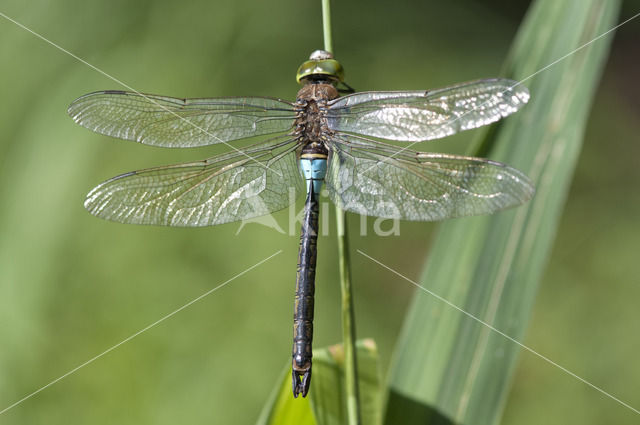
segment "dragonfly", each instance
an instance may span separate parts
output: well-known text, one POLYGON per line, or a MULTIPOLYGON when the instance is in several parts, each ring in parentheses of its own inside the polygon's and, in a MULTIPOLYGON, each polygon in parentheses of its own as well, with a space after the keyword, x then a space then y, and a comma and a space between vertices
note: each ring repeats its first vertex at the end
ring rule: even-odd
POLYGON ((329 52, 317 50, 299 67, 296 78, 302 86, 293 102, 271 97, 235 97, 183 99, 115 90, 99 91, 82 96, 71 103, 67 111, 76 123, 98 133, 154 146, 184 148, 223 144, 231 148, 228 152, 204 160, 133 171, 111 178, 88 192, 84 205, 91 214, 104 219, 130 224, 196 227, 216 225, 265 215, 288 207, 298 195, 306 194, 299 246, 295 297, 292 360, 292 387, 294 397, 307 395, 311 381, 313 321, 319 206, 319 197, 323 184, 330 200, 343 210, 376 217, 420 221, 434 221, 457 217, 487 214, 523 204, 533 196, 534 186, 525 174, 507 165, 487 159, 439 153, 418 152, 409 149, 414 143, 437 139, 462 131, 487 125, 520 110, 530 98, 527 88, 509 79, 483 79, 434 90, 354 92, 344 81, 344 68, 329 52), (241 149, 228 142, 261 136, 261 141, 241 149), (405 143, 399 147, 389 142, 405 143))

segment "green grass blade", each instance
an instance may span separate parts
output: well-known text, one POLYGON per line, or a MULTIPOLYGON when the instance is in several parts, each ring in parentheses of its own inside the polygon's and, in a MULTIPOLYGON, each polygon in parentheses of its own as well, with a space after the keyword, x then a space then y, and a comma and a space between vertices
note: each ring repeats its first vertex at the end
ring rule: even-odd
MULTIPOLYGON (((349 384, 345 375, 345 370, 348 361, 346 352, 342 344, 338 344, 314 354, 314 376, 310 393, 311 404, 319 425, 338 425, 349 424, 352 419, 352 407, 348 406, 349 384)), ((371 339, 356 341, 356 354, 358 366, 357 377, 359 388, 359 398, 360 416, 362 423, 375 425, 380 423, 381 404, 381 383, 377 348, 371 339)))
MULTIPOLYGON (((608 35, 525 81, 531 93, 531 102, 523 110, 491 129, 481 145, 482 155, 505 162, 527 173, 536 184, 537 192, 533 200, 522 207, 487 217, 453 220, 443 224, 431 250, 428 263, 420 284, 518 341, 523 339, 540 278, 548 258, 580 148, 591 102, 612 37, 608 35)), ((386 424, 436 423, 495 424, 500 419, 520 348, 517 344, 422 291, 417 290, 397 347, 390 375, 390 392, 387 407, 386 424)), ((506 76, 519 80, 524 79, 614 27, 619 1, 579 0, 566 1, 540 0, 533 4, 518 34, 505 68, 506 76)))
POLYGON ((345 395, 347 406, 347 414, 348 420, 345 424, 358 425, 362 423, 358 381, 358 376, 355 320, 353 296, 353 288, 351 283, 350 262, 346 219, 345 212, 336 207, 336 220, 340 276, 342 324, 344 355, 345 395))
MULTIPOLYGON (((345 352, 341 344, 323 349, 314 350, 312 382, 308 397, 294 399, 291 393, 291 379, 289 366, 282 376, 275 392, 267 403, 257 425, 342 425, 348 423, 347 393, 345 375, 345 352)), ((377 348, 372 340, 363 340, 356 343, 356 352, 358 364, 358 378, 362 423, 369 425, 381 424, 381 383, 377 348)))
POLYGON ((281 376, 275 389, 264 407, 256 425, 316 425, 317 423, 314 418, 308 398, 294 398, 292 394, 291 381, 291 366, 287 365, 281 376))

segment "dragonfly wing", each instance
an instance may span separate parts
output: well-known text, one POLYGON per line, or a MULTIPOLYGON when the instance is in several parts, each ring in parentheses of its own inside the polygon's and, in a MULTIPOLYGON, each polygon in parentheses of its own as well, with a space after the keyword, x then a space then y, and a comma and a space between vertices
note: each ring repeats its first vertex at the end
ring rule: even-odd
POLYGON ((340 142, 332 143, 326 180, 329 196, 340 208, 365 215, 416 221, 434 221, 457 217, 486 214, 522 204, 533 196, 534 190, 532 183, 523 173, 504 164, 485 159, 444 154, 415 152, 365 139, 342 136, 340 142))
POLYGON ((292 127, 295 116, 292 104, 281 100, 261 97, 216 98, 204 99, 182 99, 120 91, 103 91, 88 94, 77 99, 69 106, 68 112, 75 122, 97 133, 151 145, 166 147, 194 147, 226 142, 249 137, 289 131, 292 127))
POLYGON ((438 90, 402 92, 367 92, 357 93, 339 98, 331 105, 328 113, 329 125, 333 130, 342 131, 391 140, 411 142, 425 141, 444 137, 460 131, 480 127, 494 122, 515 112, 527 103, 529 96, 527 88, 514 81, 506 79, 488 79, 465 83, 438 90))
POLYGON ((93 189, 87 196, 85 206, 89 212, 101 218, 124 223, 189 227, 216 225, 264 215, 287 207, 304 189, 304 182, 298 169, 296 155, 297 144, 290 140, 280 138, 275 141, 261 144, 240 153, 231 153, 196 162, 166 166, 131 172, 112 178, 93 189))

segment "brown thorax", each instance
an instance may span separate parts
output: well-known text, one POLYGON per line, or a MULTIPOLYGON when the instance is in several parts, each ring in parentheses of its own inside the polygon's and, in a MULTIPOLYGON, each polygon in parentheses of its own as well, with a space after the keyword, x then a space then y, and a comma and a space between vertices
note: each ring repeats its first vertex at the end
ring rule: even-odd
POLYGON ((327 113, 327 103, 339 96, 337 89, 331 84, 323 83, 307 83, 298 91, 296 104, 297 108, 297 117, 295 123, 295 133, 300 138, 304 145, 321 146, 325 144, 323 142, 326 135, 330 131, 328 126, 326 117, 327 113))

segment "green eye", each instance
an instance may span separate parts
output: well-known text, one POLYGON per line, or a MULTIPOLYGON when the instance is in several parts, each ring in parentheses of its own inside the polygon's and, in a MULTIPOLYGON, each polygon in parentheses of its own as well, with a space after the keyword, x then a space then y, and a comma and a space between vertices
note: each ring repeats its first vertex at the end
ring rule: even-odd
POLYGON ((309 60, 304 62, 299 68, 296 75, 296 79, 298 83, 303 83, 303 80, 308 79, 328 79, 337 82, 343 82, 344 78, 344 71, 342 65, 332 57, 330 53, 322 51, 317 51, 312 53, 309 60))

